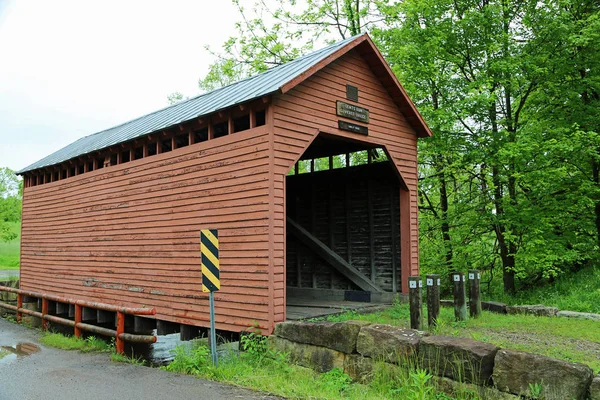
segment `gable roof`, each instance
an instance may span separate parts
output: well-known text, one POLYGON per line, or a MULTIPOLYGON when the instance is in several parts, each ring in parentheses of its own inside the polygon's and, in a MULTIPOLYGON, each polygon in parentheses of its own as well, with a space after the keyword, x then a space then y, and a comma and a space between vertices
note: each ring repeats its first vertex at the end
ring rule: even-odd
POLYGON ((277 92, 286 93, 324 67, 354 48, 358 47, 360 52, 373 68, 383 73, 378 75, 411 124, 420 136, 431 136, 431 132, 391 70, 367 34, 361 34, 338 42, 261 73, 226 86, 167 107, 106 130, 82 138, 17 172, 21 174, 33 170, 61 163, 68 160, 121 143, 197 118, 277 92))

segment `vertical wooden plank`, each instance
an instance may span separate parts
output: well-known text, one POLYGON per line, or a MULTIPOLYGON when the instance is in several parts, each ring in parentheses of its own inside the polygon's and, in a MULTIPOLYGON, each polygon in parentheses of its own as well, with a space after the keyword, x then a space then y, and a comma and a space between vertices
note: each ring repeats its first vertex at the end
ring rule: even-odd
POLYGON ((395 293, 398 291, 397 261, 396 253, 397 249, 396 236, 396 210, 394 198, 394 186, 390 185, 389 188, 389 194, 390 200, 389 204, 390 208, 390 220, 391 226, 390 230, 391 238, 391 247, 392 255, 391 259, 392 265, 392 292, 395 293))
POLYGON ((335 169, 334 168, 333 156, 329 156, 329 170, 335 169))
POLYGON ((149 144, 147 143, 145 143, 142 148, 143 150, 142 149, 143 154, 143 158, 144 158, 148 157, 149 151, 149 144))
MULTIPOLYGON (((268 235, 269 239, 268 250, 269 256, 268 267, 269 284, 268 301, 269 305, 268 320, 268 328, 266 334, 269 335, 274 331, 275 309, 275 257, 275 236, 274 232, 275 228, 275 163, 275 149, 274 126, 274 109, 271 104, 266 111, 266 122, 269 138, 269 163, 270 167, 269 172, 269 209, 268 216, 269 231, 268 235)), ((283 299, 285 305, 285 295, 286 286, 284 280, 283 285, 284 298, 283 299)), ((284 313, 285 315, 285 306, 284 313)))
MULTIPOLYGON (((335 229, 334 210, 333 211, 334 197, 333 193, 334 189, 333 186, 329 186, 328 195, 328 209, 329 213, 328 214, 329 246, 331 250, 335 252, 335 240, 334 233, 335 229)), ((333 289, 334 287, 334 273, 335 272, 331 271, 330 276, 330 288, 333 289)))
MULTIPOLYGON (((297 278, 297 285, 298 287, 302 287, 302 270, 301 266, 300 247, 301 246, 300 242, 296 239, 295 238, 296 248, 296 256, 297 278)), ((296 213, 295 215, 297 218, 300 214, 300 206, 298 200, 296 196, 294 196, 295 211, 296 213)), ((287 221, 286 223, 286 228, 287 226, 287 221)))
POLYGON ((194 143, 194 138, 195 140, 194 136, 193 131, 190 130, 188 133, 188 139, 189 145, 195 144, 194 143))
POLYGON ((310 164, 310 171, 311 173, 315 172, 315 160, 313 159, 311 159, 310 164))
POLYGON ((233 118, 231 114, 232 113, 229 113, 228 122, 228 134, 233 134, 234 132, 234 125, 233 118))
POLYGON ((132 144, 132 148, 130 150, 130 161, 134 161, 135 159, 135 150, 132 144))
POLYGON ((399 198, 400 204, 400 252, 401 260, 400 264, 401 270, 401 277, 400 275, 401 283, 402 293, 408 293, 408 282, 407 278, 410 274, 411 268, 411 223, 410 218, 411 214, 410 197, 410 192, 400 187, 400 194, 399 198))
POLYGON ((350 184, 346 181, 345 200, 345 206, 346 218, 345 225, 346 229, 347 253, 347 260, 348 264, 352 265, 352 249, 351 226, 351 191, 350 184))
MULTIPOLYGON (((313 181, 311 184, 311 212, 310 210, 311 216, 311 232, 316 238, 316 194, 315 185, 313 181)), ((315 265, 314 261, 311 269, 312 275, 312 288, 317 288, 317 280, 315 272, 315 265)), ((314 164, 311 163, 311 171, 314 164)), ((314 163, 314 160, 311 161, 314 163)))
POLYGON ((253 110, 251 106, 249 109, 249 117, 250 129, 255 128, 256 126, 256 115, 254 110, 253 110))
POLYGON ((297 175, 299 174, 299 161, 294 165, 295 175, 297 175))
POLYGON ((171 139, 171 149, 172 151, 176 149, 177 148, 176 145, 176 139, 174 134, 171 139))
POLYGON ((208 126, 207 124, 208 132, 208 140, 214 139, 214 129, 212 123, 212 118, 208 118, 208 126))
POLYGON ((373 190, 372 185, 372 180, 369 176, 367 183, 367 206, 368 218, 369 240, 369 249, 370 271, 370 277, 372 281, 375 281, 376 276, 375 265, 375 239, 373 209, 373 203, 372 194, 373 190))

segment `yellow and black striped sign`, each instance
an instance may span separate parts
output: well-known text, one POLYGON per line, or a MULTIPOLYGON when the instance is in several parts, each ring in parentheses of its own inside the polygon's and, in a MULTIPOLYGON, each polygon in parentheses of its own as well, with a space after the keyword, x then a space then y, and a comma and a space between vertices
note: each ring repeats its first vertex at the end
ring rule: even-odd
POLYGON ((214 229, 203 229, 201 232, 201 241, 202 285, 202 292, 213 292, 220 289, 219 253, 218 230, 214 229))

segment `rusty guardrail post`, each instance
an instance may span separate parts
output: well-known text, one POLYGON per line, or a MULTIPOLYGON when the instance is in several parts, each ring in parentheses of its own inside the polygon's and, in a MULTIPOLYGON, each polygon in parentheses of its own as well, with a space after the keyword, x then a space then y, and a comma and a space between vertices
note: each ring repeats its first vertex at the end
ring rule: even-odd
POLYGON ((22 321, 22 313, 20 310, 22 309, 23 305, 23 295, 19 293, 17 295, 17 308, 16 317, 17 323, 21 323, 22 321))
POLYGON ((123 334, 125 330, 125 315, 121 312, 117 312, 117 316, 116 339, 116 351, 119 355, 124 353, 124 341, 121 337, 121 334, 123 334))
POLYGON ((82 320, 82 306, 78 304, 75 304, 75 314, 74 319, 75 323, 74 328, 74 336, 77 337, 81 337, 81 330, 78 326, 78 324, 80 324, 82 320))
POLYGON ((49 321, 45 319, 45 317, 48 313, 48 301, 46 298, 42 298, 42 330, 46 331, 48 329, 49 321))

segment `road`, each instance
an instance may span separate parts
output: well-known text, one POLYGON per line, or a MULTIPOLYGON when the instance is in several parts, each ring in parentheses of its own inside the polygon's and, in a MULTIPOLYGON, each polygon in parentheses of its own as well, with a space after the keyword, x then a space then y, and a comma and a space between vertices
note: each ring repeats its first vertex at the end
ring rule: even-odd
POLYGON ((112 362, 107 354, 87 354, 74 351, 65 351, 42 346, 37 339, 41 332, 14 324, 0 318, 0 349, 7 349, 21 355, 13 354, 0 359, 0 400, 68 400, 73 399, 100 400, 117 399, 121 400, 222 399, 275 399, 275 397, 244 389, 159 370, 159 369, 112 362))

